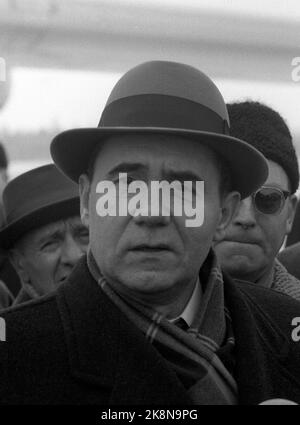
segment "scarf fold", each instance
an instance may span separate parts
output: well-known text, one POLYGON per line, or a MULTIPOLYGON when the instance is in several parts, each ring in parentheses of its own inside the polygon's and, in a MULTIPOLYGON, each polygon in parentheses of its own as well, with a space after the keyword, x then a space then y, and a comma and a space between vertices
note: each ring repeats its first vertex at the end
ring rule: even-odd
POLYGON ((22 283, 21 289, 20 290, 13 303, 13 306, 19 305, 32 300, 37 299, 38 299, 41 295, 37 293, 37 292, 31 284, 26 283, 22 283))
POLYGON ((300 282, 297 278, 290 274, 279 260, 275 258, 273 279, 271 288, 275 290, 283 293, 290 296, 295 299, 300 300, 300 282))
POLYGON ((186 331, 182 330, 173 323, 169 322, 163 315, 135 301, 126 299, 114 290, 101 273, 90 250, 87 256, 87 263, 90 272, 103 291, 111 300, 144 335, 147 341, 155 347, 175 372, 186 388, 190 396, 195 404, 237 404, 237 386, 233 377, 224 365, 217 353, 224 351, 233 357, 234 340, 230 317, 225 307, 222 275, 213 252, 210 253, 200 272, 200 280, 203 284, 203 296, 201 302, 201 307, 190 328, 186 331))

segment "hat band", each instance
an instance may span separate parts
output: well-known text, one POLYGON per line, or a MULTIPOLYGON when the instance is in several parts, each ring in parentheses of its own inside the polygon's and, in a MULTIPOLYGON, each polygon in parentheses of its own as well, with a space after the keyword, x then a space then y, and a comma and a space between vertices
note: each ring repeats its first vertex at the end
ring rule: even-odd
MULTIPOLYGON (((20 196, 17 198, 10 199, 5 201, 6 221, 7 226, 21 217, 31 214, 35 211, 49 206, 50 205, 70 200, 79 196, 76 190, 76 186, 67 188, 59 186, 54 190, 45 184, 42 191, 38 184, 38 179, 37 184, 31 188, 30 193, 27 198, 25 196, 26 192, 26 188, 24 188, 24 197, 20 196)), ((60 184, 59 180, 56 184, 60 184)), ((49 183, 54 183, 49 181, 49 183)))
POLYGON ((201 104, 182 98, 173 96, 153 94, 147 94, 143 95, 137 95, 119 99, 106 106, 103 112, 98 127, 150 127, 169 128, 202 131, 223 134, 229 134, 229 129, 228 122, 212 110, 201 104))

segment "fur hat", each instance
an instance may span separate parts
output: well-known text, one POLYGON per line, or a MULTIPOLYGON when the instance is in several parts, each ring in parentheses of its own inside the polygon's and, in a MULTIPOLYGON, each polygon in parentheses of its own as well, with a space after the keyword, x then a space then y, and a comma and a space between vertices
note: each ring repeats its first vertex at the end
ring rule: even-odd
POLYGON ((285 122, 278 112, 265 105, 258 102, 248 101, 244 101, 246 102, 227 104, 230 122, 230 134, 234 137, 244 140, 260 151, 266 158, 279 164, 285 171, 289 179, 292 193, 297 190, 299 183, 299 172, 297 156, 292 141, 292 136, 285 122))

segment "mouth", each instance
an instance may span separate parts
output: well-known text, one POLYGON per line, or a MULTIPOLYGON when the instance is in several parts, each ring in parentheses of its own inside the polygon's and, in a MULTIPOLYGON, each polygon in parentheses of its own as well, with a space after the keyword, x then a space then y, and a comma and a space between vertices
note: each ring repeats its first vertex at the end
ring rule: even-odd
POLYGON ((246 238, 240 237, 242 238, 225 238, 224 241, 227 242, 241 244, 258 245, 259 245, 261 241, 257 239, 253 238, 246 238))
POLYGON ((243 253, 244 251, 245 250, 262 248, 260 242, 252 240, 231 240, 228 239, 223 241, 227 244, 228 249, 232 250, 230 252, 243 253))
POLYGON ((171 251, 170 247, 168 245, 164 244, 155 244, 151 245, 145 244, 141 244, 130 249, 130 251, 137 252, 153 253, 166 251, 171 251))

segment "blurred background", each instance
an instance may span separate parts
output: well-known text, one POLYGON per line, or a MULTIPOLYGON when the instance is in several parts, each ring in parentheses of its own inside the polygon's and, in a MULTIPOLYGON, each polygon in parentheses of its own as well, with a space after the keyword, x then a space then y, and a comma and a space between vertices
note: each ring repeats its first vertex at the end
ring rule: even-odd
POLYGON ((227 102, 249 99, 261 101, 274 108, 285 118, 293 134, 298 154, 300 154, 300 81, 293 80, 297 70, 295 64, 300 64, 300 2, 296 0, 183 0, 0 0, 0 61, 2 77, 0 83, 0 138, 8 153, 10 161, 9 173, 11 177, 50 160, 49 145, 53 136, 63 130, 73 127, 96 126, 110 91, 122 73, 140 62, 156 59, 180 61, 193 65, 205 72, 214 80, 227 102))

